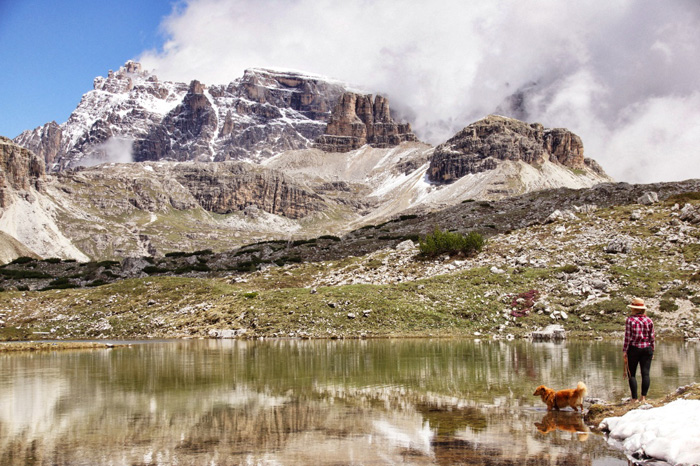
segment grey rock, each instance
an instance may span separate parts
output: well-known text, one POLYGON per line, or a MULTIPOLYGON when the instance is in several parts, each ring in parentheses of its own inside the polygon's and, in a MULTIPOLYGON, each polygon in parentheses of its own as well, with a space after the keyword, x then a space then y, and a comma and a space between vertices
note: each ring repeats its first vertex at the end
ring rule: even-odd
POLYGON ((621 253, 625 253, 629 252, 630 248, 628 241, 624 238, 618 237, 609 242, 605 248, 605 252, 614 254, 621 253))
POLYGON ((656 203, 659 201, 658 197, 658 193, 651 191, 647 192, 646 192, 638 199, 638 203, 644 205, 651 205, 656 203))

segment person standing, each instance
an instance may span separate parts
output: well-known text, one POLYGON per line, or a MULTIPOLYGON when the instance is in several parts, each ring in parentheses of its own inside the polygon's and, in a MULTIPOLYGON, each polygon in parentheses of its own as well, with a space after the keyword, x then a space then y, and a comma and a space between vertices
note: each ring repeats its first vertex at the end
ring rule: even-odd
POLYGON ((650 383, 650 369, 655 347, 655 338, 654 325, 652 319, 646 315, 647 308, 642 298, 634 298, 628 306, 632 312, 626 319, 623 349, 625 365, 625 373, 628 378, 632 401, 638 401, 638 388, 636 376, 637 366, 640 366, 641 378, 641 401, 645 403, 650 383))

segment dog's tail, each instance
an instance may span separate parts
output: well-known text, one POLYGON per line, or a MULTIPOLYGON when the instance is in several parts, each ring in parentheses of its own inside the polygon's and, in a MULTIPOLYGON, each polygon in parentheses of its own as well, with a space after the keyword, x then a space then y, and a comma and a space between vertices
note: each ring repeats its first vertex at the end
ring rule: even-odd
POLYGON ((579 381, 577 385, 577 386, 576 390, 581 393, 581 396, 585 396, 587 393, 587 388, 583 381, 579 381))

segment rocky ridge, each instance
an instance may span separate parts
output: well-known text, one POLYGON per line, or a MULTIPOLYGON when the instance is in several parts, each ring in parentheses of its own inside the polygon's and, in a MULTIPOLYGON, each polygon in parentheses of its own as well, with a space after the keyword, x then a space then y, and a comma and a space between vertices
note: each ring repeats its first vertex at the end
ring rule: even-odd
POLYGON ((375 97, 346 92, 342 95, 332 113, 324 134, 315 140, 314 147, 329 152, 346 152, 357 149, 366 144, 376 148, 385 148, 398 145, 403 142, 418 141, 408 123, 399 124, 394 121, 390 113, 388 100, 384 97, 379 95, 375 97))
POLYGON ((491 115, 483 119, 469 125, 450 139, 436 148, 431 161, 429 172, 430 180, 437 182, 452 182, 468 174, 473 174, 494 169, 503 161, 521 161, 534 166, 540 166, 546 160, 574 170, 589 170, 602 175, 603 171, 598 164, 583 156, 583 143, 578 136, 565 129, 547 129, 538 123, 529 124, 515 119, 499 116, 491 115))
MULTIPOLYGON (((348 91, 348 86, 328 79, 299 73, 257 69, 247 69, 242 77, 226 85, 205 85, 195 80, 189 84, 161 81, 154 75, 142 69, 140 64, 130 61, 114 73, 111 69, 107 76, 95 78, 92 91, 85 94, 68 121, 60 125, 52 122, 17 136, 15 142, 41 156, 51 171, 109 161, 179 160, 210 161, 240 160, 261 161, 281 151, 307 148, 323 134, 339 99, 348 91)), ((413 138, 410 127, 395 124, 389 114, 388 100, 378 96, 367 112, 360 112, 360 117, 367 121, 366 142, 383 147, 413 138)), ((363 102, 369 96, 359 96, 363 102)))

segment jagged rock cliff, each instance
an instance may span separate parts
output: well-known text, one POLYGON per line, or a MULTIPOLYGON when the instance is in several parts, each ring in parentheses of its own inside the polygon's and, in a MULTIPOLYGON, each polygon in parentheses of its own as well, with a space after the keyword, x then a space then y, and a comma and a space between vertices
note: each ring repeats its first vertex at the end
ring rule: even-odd
POLYGON ((14 141, 43 157, 49 169, 55 171, 82 165, 90 165, 107 161, 180 160, 212 161, 239 160, 259 161, 283 150, 306 148, 325 131, 331 112, 340 97, 347 89, 345 85, 322 78, 297 73, 255 69, 246 70, 244 76, 226 85, 205 85, 197 81, 187 83, 162 82, 154 75, 143 70, 138 63, 128 62, 117 71, 94 80, 93 90, 85 94, 68 121, 60 125, 53 122, 20 135, 14 141))
POLYGON ((6 208, 12 203, 13 194, 28 198, 32 196, 32 190, 42 191, 45 178, 43 161, 30 151, 15 144, 8 138, 0 136, 0 208, 6 208))
POLYGON ((64 257, 84 260, 88 258, 75 248, 65 236, 55 221, 55 205, 46 195, 46 191, 51 182, 45 174, 43 161, 30 151, 15 144, 9 139, 0 136, 0 230, 4 235, 2 239, 2 255, 9 259, 14 254, 64 257), (16 244, 21 242, 22 248, 16 244))
POLYGON ((404 142, 417 140, 408 123, 399 124, 391 117, 388 99, 379 95, 375 97, 348 92, 342 95, 332 113, 324 135, 316 139, 315 147, 328 152, 345 152, 359 148, 366 144, 376 148, 392 147, 404 142))
POLYGON ((297 184, 288 177, 277 171, 256 169, 253 165, 242 163, 228 163, 219 164, 180 164, 172 167, 172 177, 188 190, 204 210, 220 214, 228 214, 245 210, 248 206, 254 206, 268 213, 294 219, 298 219, 320 210, 324 205, 321 196, 297 184))
POLYGON ((468 174, 473 174, 495 169, 501 161, 521 161, 534 166, 539 166, 548 161, 575 170, 588 169, 600 175, 604 175, 603 171, 594 161, 584 158, 582 141, 578 136, 565 129, 547 129, 538 123, 529 124, 521 121, 505 117, 491 115, 468 126, 444 143, 438 146, 433 155, 428 173, 431 180, 438 182, 452 182, 468 174))

